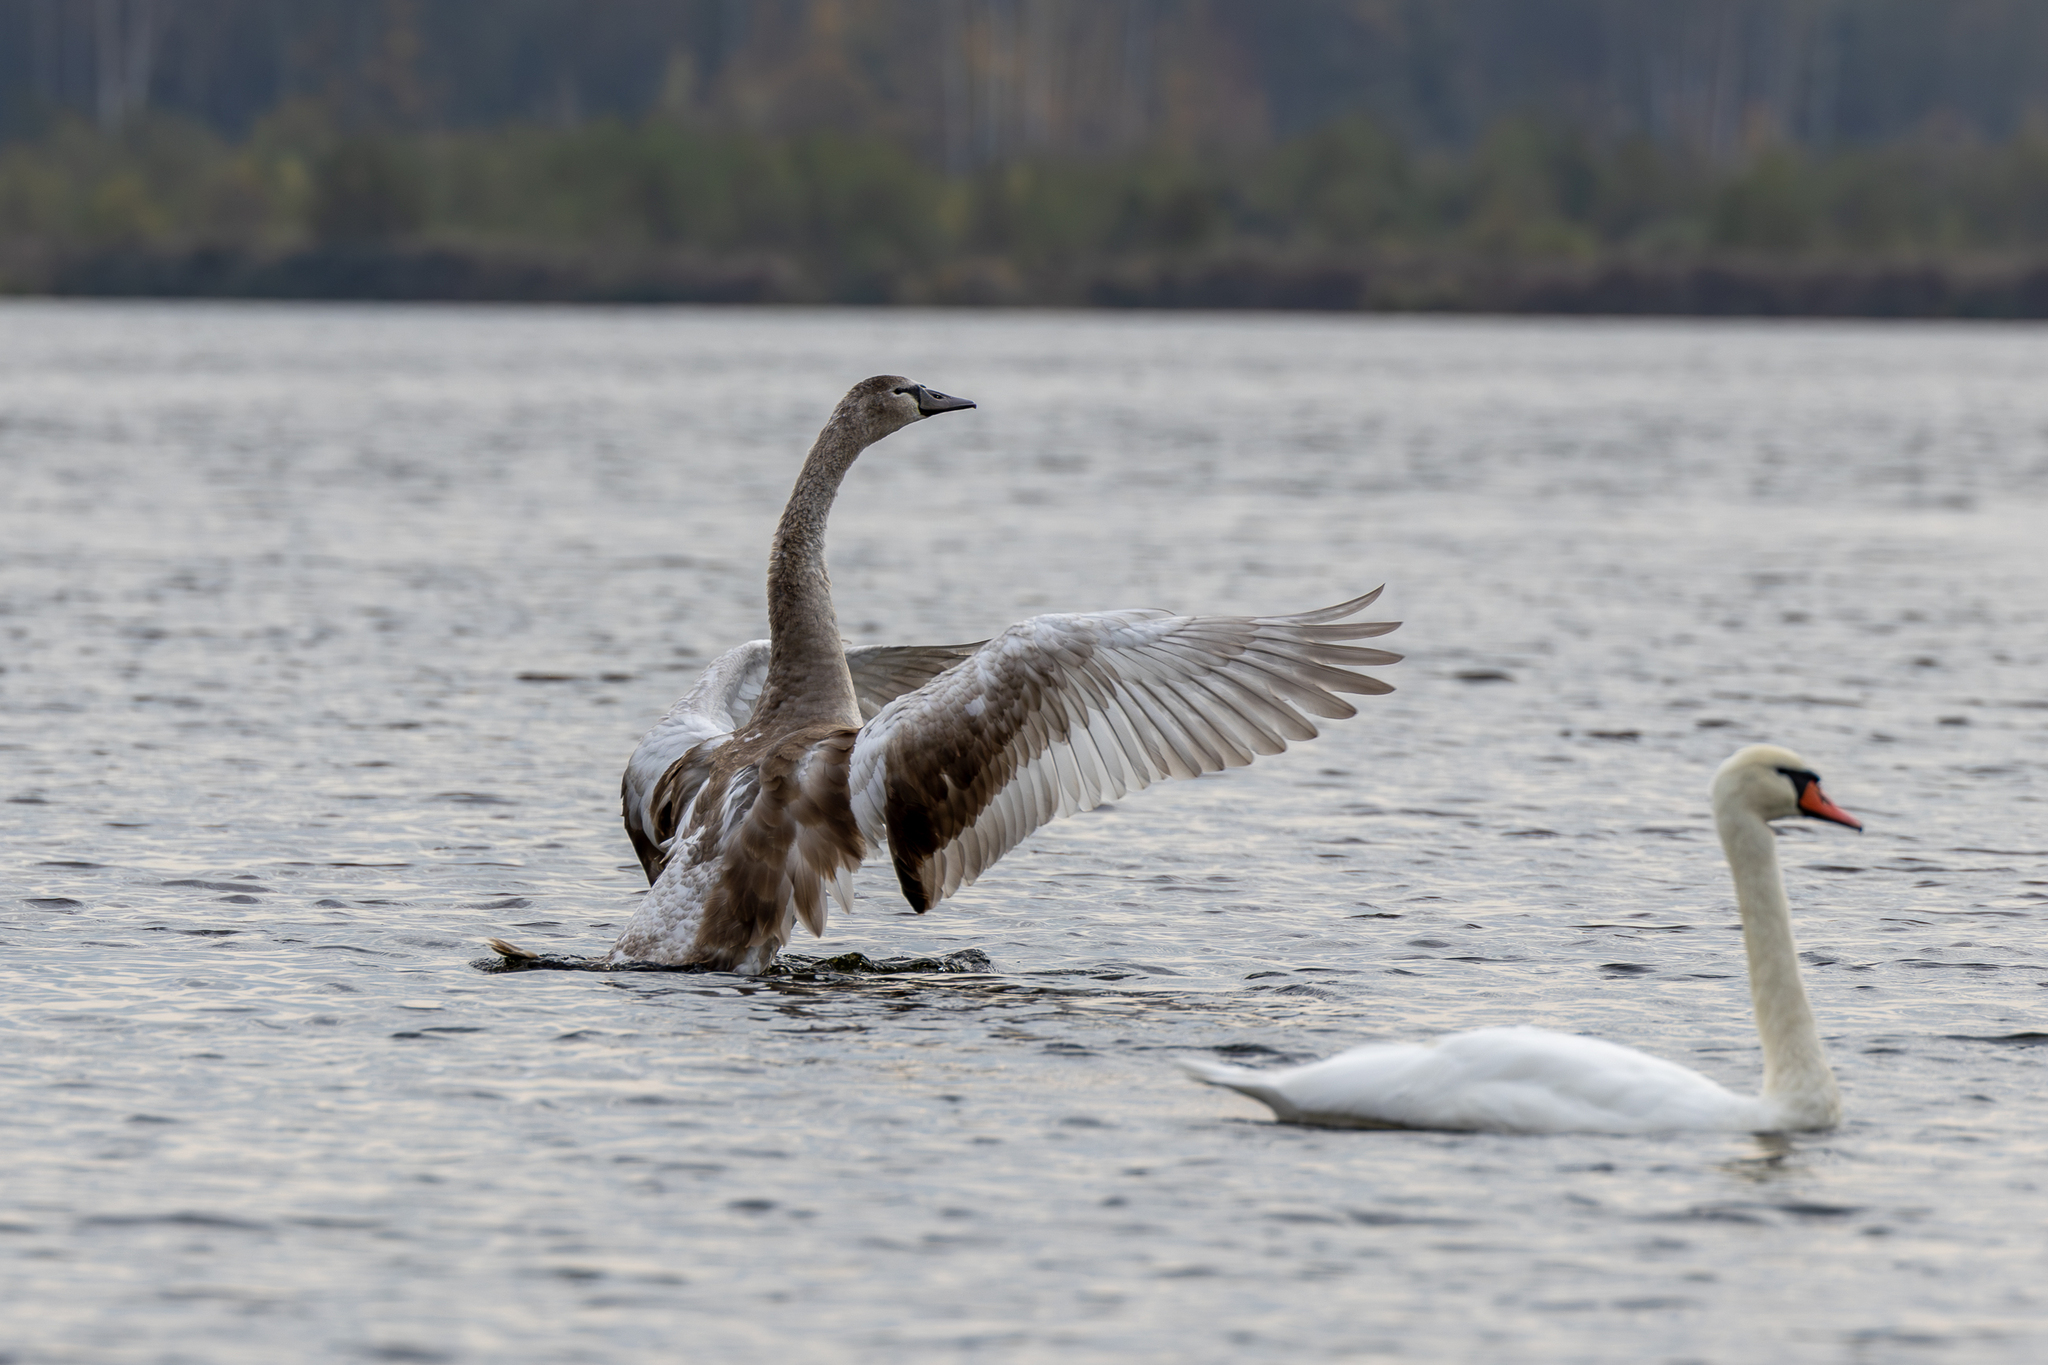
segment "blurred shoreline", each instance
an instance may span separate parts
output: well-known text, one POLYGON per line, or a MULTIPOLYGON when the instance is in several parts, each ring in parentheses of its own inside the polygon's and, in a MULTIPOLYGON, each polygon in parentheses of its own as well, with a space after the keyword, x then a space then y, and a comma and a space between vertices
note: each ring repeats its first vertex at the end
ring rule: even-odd
POLYGON ((1868 148, 1802 149, 1766 136, 1727 158, 1525 119, 1501 121, 1469 148, 1415 147, 1369 120, 1344 120, 1262 149, 1153 148, 1106 158, 1041 157, 951 174, 884 138, 816 132, 775 138, 660 120, 411 132, 343 131, 315 104, 282 109, 237 143, 176 116, 147 114, 111 131, 68 120, 0 148, 0 294, 118 297, 1155 308, 1558 314, 2048 318, 2048 122, 1992 144, 1925 136, 1868 148))
POLYGON ((778 255, 720 256, 690 251, 526 250, 395 244, 315 245, 294 250, 124 248, 73 250, 18 245, 0 247, 0 294, 62 297, 484 302, 598 304, 807 304, 1663 316, 1927 318, 2022 320, 2048 318, 2048 260, 2037 258, 1812 262, 1737 257, 1671 262, 1620 259, 1573 262, 1487 260, 1450 254, 1355 254, 1285 257, 1233 252, 1192 259, 1129 257, 1084 267, 1024 273, 1002 258, 957 260, 928 271, 832 275, 778 255))

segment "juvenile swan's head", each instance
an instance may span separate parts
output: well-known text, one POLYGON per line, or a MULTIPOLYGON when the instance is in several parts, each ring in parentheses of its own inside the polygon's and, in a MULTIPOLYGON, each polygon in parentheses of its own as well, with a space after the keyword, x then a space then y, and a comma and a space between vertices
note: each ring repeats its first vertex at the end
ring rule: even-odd
POLYGON ((1796 753, 1776 745, 1752 745, 1739 750, 1721 765, 1712 780, 1711 795, 1716 814, 1742 808, 1767 821, 1801 815, 1842 824, 1861 831, 1862 823, 1834 804, 1822 791, 1820 779, 1796 753))
POLYGON ((975 408, 976 404, 970 400, 954 397, 896 375, 879 375, 853 386, 834 412, 832 423, 846 422, 854 428, 863 445, 870 444, 910 424, 939 413, 975 408))

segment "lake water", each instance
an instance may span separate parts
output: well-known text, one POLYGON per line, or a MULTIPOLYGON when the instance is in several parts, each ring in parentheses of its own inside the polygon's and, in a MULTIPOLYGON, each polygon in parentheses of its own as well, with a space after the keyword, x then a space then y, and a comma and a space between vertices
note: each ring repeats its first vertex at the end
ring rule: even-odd
POLYGON ((2048 329, 893 312, 11 304, 0 311, 0 1362, 802 1360, 2038 1361, 2048 1343, 2048 329), (878 864, 818 951, 988 953, 991 975, 811 979, 477 972, 486 934, 557 952, 601 951, 644 887, 617 820, 618 775, 636 739, 722 648, 762 633, 765 541, 809 439, 850 382, 888 370, 981 402, 872 448, 846 480, 831 543, 842 627, 855 641, 975 640, 1033 612, 1147 605, 1238 614, 1300 611, 1387 582, 1399 691, 1255 768, 1158 788, 1043 831, 955 901, 913 917, 878 864), (1819 1135, 1529 1138, 1303 1130, 1178 1074, 1172 1056, 1220 1048, 1275 1061, 1486 1023, 1527 1021, 1633 1044, 1751 1089, 1760 1072, 1730 891, 1704 803, 1710 771, 1740 743, 1797 747, 1869 832, 1803 823, 1782 842, 1811 991, 1849 1106, 1841 1128, 1819 1135))

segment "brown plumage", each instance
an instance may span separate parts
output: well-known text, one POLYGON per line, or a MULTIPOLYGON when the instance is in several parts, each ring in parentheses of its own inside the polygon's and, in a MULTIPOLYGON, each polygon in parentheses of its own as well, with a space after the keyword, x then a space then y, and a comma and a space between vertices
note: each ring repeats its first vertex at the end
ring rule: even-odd
POLYGON ((822 934, 828 893, 850 900, 850 875, 870 850, 887 842, 905 898, 921 913, 970 882, 1043 823, 1159 781, 1241 765, 1318 733, 1310 717, 1343 718, 1356 713, 1340 694, 1373 695, 1392 689, 1358 669, 1393 663, 1400 656, 1344 643, 1390 632, 1397 623, 1348 621, 1378 597, 1377 591, 1320 611, 1273 617, 1178 616, 1150 609, 1033 617, 976 646, 888 647, 866 657, 841 645, 824 558, 824 524, 841 479, 862 449, 914 420, 972 405, 887 375, 854 386, 812 446, 774 536, 768 574, 769 641, 727 652, 636 752, 622 789, 629 834, 653 882, 609 957, 761 972, 799 924, 822 934))
MULTIPOLYGON (((857 384, 838 405, 806 458, 771 544, 768 578, 770 644, 766 672, 742 729, 709 735, 670 763, 656 783, 643 836, 634 843, 655 880, 612 951, 614 960, 640 959, 761 971, 799 921, 821 934, 828 888, 843 894, 867 847, 848 804, 847 771, 863 712, 835 617, 824 558, 825 521, 845 471, 864 448, 915 420, 974 405, 888 375, 857 384)), ((916 662, 897 657, 885 671, 917 673, 916 662)), ((624 788, 632 827, 631 769, 624 788)))
MULTIPOLYGON (((710 772, 713 756, 735 731, 746 730, 765 682, 772 644, 764 638, 737 646, 712 661, 699 681, 643 739, 628 762, 620 784, 623 824, 651 886, 666 865, 668 844, 710 772)), ((849 647, 844 651, 862 721, 870 720, 883 706, 973 654, 985 641, 947 645, 874 645, 849 647)))
POLYGON ((867 851, 847 798, 847 770, 857 731, 828 723, 724 746, 714 763, 703 794, 707 807, 719 809, 732 782, 750 769, 757 787, 735 830, 715 845, 699 840, 689 855, 699 862, 716 859, 717 874, 706 899, 696 945, 704 961, 737 960, 773 939, 777 948, 788 936, 787 916, 790 912, 817 936, 826 924, 825 887, 859 867, 867 851))

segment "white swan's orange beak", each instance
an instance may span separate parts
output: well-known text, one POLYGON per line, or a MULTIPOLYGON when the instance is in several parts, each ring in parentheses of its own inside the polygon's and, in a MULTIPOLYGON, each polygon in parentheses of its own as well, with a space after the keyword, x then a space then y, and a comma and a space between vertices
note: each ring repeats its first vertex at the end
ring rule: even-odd
POLYGON ((1798 797, 1799 808, 1806 815, 1842 824, 1860 832, 1863 827, 1860 821, 1834 804, 1824 793, 1819 782, 1815 780, 1805 784, 1798 797))

